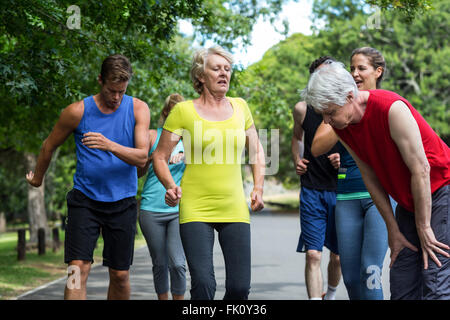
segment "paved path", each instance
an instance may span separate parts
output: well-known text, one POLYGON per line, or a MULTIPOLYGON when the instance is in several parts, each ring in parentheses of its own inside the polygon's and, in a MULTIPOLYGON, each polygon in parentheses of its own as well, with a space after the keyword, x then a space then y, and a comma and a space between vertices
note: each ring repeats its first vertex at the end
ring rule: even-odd
MULTIPOLYGON (((252 239, 252 279, 249 300, 306 300, 307 296, 304 275, 305 255, 295 252, 300 231, 298 214, 289 214, 271 213, 266 210, 261 213, 253 214, 251 227, 252 239)), ((146 246, 136 250, 133 265, 130 270, 131 294, 131 299, 138 300, 152 300, 157 299, 154 289, 150 257, 146 246)), ((98 263, 93 266, 88 279, 87 290, 88 299, 95 300, 102 300, 106 298, 108 278, 107 268, 103 267, 98 263)), ((18 299, 36 300, 41 299, 50 299, 59 300, 63 298, 65 279, 63 278, 21 295, 18 299)), ((225 273, 223 259, 217 240, 214 249, 214 258, 217 287, 215 299, 222 299, 224 294, 225 273)), ((389 256, 387 256, 383 270, 383 288, 385 295, 385 300, 389 298, 388 282, 389 273, 388 264, 389 256)), ((337 291, 337 300, 349 300, 342 279, 337 291)), ((325 249, 323 255, 322 268, 326 283, 326 266, 328 262, 329 251, 325 249)), ((189 299, 190 279, 188 272, 186 299, 189 299)))

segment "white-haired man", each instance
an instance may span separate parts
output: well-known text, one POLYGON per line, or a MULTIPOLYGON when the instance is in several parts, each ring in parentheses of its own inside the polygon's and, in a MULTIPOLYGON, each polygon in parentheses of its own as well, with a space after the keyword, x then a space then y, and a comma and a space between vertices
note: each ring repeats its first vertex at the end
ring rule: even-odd
POLYGON ((332 62, 312 74, 307 86, 302 93, 304 100, 322 114, 324 121, 332 126, 342 142, 352 155, 359 167, 367 188, 387 225, 391 255, 391 299, 450 299, 450 289, 448 283, 450 276, 450 228, 448 221, 450 214, 449 200, 450 196, 450 149, 438 136, 421 116, 406 99, 391 91, 379 90, 359 91, 350 73, 345 70, 342 63, 332 62), (395 218, 390 204, 388 194, 398 202, 395 218))

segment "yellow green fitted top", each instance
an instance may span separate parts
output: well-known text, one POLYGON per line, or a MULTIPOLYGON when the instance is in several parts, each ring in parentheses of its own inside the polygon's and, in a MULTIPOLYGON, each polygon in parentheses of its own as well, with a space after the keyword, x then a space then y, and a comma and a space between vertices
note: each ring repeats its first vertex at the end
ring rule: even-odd
POLYGON ((180 102, 172 109, 166 120, 163 128, 182 137, 185 152, 186 168, 181 181, 182 195, 180 202, 180 224, 191 222, 241 222, 250 223, 248 206, 245 199, 242 181, 241 166, 246 137, 244 132, 253 125, 253 119, 247 104, 244 99, 227 97, 233 108, 233 114, 230 118, 220 121, 212 121, 204 119, 197 113, 192 100, 180 102))

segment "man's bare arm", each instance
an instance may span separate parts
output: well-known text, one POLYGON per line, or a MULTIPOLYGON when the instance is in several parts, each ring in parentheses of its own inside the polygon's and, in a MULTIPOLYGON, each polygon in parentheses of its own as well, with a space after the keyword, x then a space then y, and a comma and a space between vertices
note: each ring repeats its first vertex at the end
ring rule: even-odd
POLYGON ((411 173, 411 191, 414 202, 415 217, 416 227, 423 251, 424 267, 426 270, 428 266, 428 255, 440 268, 441 264, 435 254, 438 253, 448 257, 450 255, 441 249, 449 250, 449 246, 437 241, 431 228, 431 198, 430 175, 430 167, 425 153, 419 128, 407 105, 401 101, 396 101, 392 105, 389 111, 389 126, 391 136, 398 148, 403 160, 411 173))
POLYGON ((370 194, 373 201, 384 220, 387 227, 389 244, 391 252, 391 260, 390 267, 392 266, 401 250, 405 247, 407 247, 416 252, 417 248, 410 243, 403 235, 400 231, 397 223, 395 219, 391 204, 388 195, 382 186, 372 168, 358 157, 354 151, 344 142, 340 140, 343 145, 344 145, 355 161, 360 171, 366 187, 370 194))
POLYGON ((304 119, 306 115, 307 107, 306 102, 302 101, 296 104, 293 111, 293 118, 294 122, 293 133, 291 141, 291 151, 295 169, 297 174, 300 175, 304 174, 307 170, 307 165, 309 162, 308 160, 303 158, 304 152, 304 132, 302 126, 304 119))
POLYGON ((317 129, 314 137, 311 148, 311 153, 316 157, 328 152, 335 146, 338 141, 338 138, 331 125, 322 122, 317 129))
POLYGON ((291 150, 294 163, 295 164, 303 157, 304 145, 303 138, 304 132, 302 126, 306 113, 306 103, 302 101, 295 105, 292 113, 294 122, 292 139, 291 142, 291 150))
MULTIPOLYGON (((138 178, 140 178, 146 174, 148 170, 150 164, 152 160, 152 156, 148 156, 148 159, 145 166, 143 167, 137 167, 137 170, 138 178)), ((149 152, 156 140, 157 135, 157 131, 152 129, 153 130, 149 130, 149 152)))
POLYGON ((77 127, 82 118, 84 110, 84 105, 83 101, 79 101, 70 105, 63 110, 58 121, 49 135, 44 141, 39 154, 34 172, 32 170, 25 175, 27 180, 33 187, 39 187, 42 183, 45 174, 47 170, 54 152, 67 138, 77 127))

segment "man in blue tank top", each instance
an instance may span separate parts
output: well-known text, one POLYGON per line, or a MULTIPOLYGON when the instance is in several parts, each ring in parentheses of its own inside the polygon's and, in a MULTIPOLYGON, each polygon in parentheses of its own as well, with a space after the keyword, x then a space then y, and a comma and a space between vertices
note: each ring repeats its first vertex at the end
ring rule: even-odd
POLYGON ((129 270, 133 258, 137 213, 136 201, 137 183, 137 174, 136 167, 145 167, 149 145, 148 131, 150 120, 150 113, 147 104, 140 100, 125 94, 132 72, 130 61, 124 55, 111 55, 103 61, 98 81, 101 87, 100 93, 71 104, 63 110, 51 133, 43 142, 34 173, 30 171, 25 177, 32 186, 40 187, 54 151, 73 133, 76 146, 77 163, 73 189, 67 194, 68 218, 65 237, 65 261, 68 265, 68 279, 64 294, 64 299, 85 299, 87 278, 93 261, 93 252, 101 229, 104 242, 103 265, 109 267, 110 282, 108 292, 108 299, 130 299, 129 270))
MULTIPOLYGON (((337 170, 339 166, 340 156, 335 148, 325 155, 313 157, 311 153, 311 147, 315 132, 322 121, 322 117, 303 101, 299 101, 295 106, 293 111, 294 125, 291 149, 296 172, 301 178, 300 220, 301 230, 297 250, 299 252, 306 252, 305 271, 305 281, 309 299, 313 300, 324 299, 334 300, 336 289, 340 281, 341 271, 337 245, 337 239, 335 227, 334 214, 336 202, 337 170), (322 273, 320 268, 322 252, 324 244, 330 251, 330 259, 328 267, 328 289, 325 295, 322 295, 323 289, 322 273)), ((333 58, 326 56, 313 61, 310 67, 310 74, 318 68, 327 60, 333 58)))

